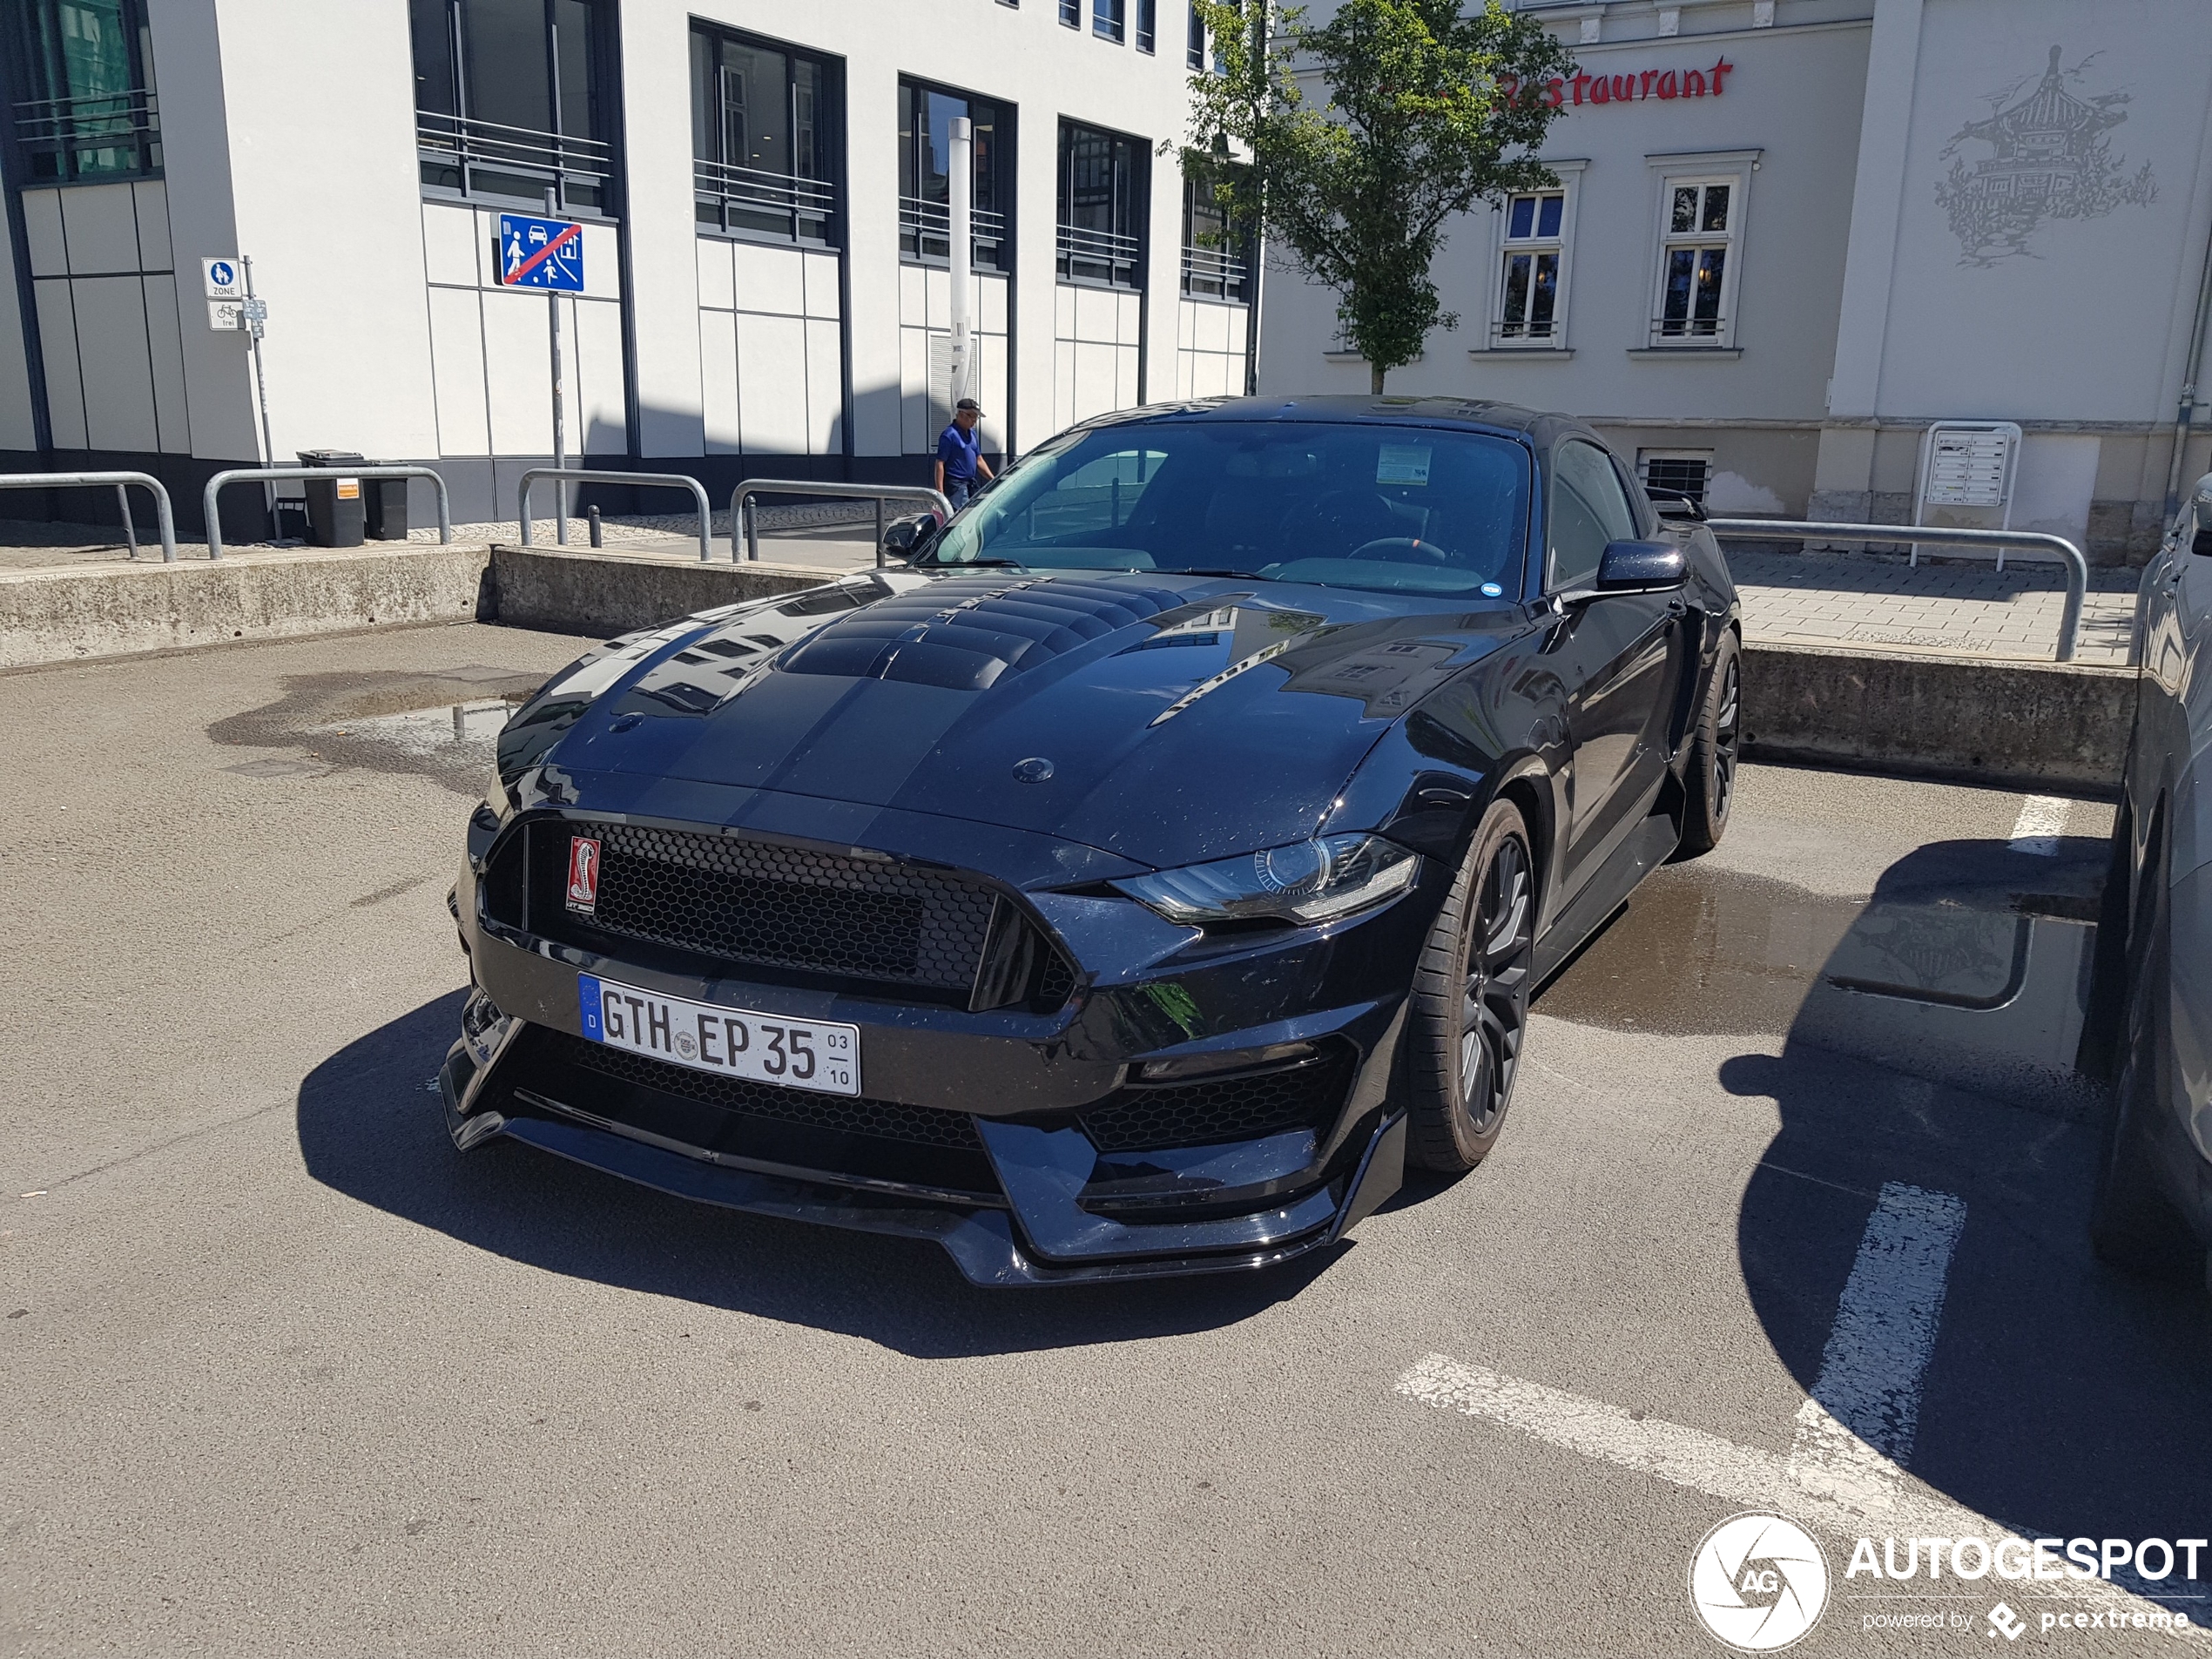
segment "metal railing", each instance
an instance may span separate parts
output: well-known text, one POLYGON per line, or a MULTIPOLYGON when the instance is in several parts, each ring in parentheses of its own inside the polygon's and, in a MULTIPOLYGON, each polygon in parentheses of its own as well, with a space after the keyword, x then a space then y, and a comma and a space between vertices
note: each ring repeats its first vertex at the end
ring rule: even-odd
POLYGON ((1134 289, 1142 287, 1142 244, 1139 237, 1062 224, 1057 226, 1058 276, 1065 280, 1134 289))
POLYGON ((176 563, 178 556, 171 500, 164 484, 152 475, 133 471, 0 475, 0 489, 115 487, 132 559, 138 557, 138 548, 125 486, 137 485, 148 490, 154 497, 165 563, 176 563))
POLYGON ((123 92, 24 101, 13 105, 17 138, 33 165, 30 183, 56 182, 86 178, 143 175, 160 168, 159 131, 156 100, 151 91, 138 89, 123 92), (129 161, 124 165, 86 165, 85 157, 111 151, 129 152, 129 161))
POLYGON ((218 472, 208 480, 203 493, 203 509, 211 562, 222 559, 223 546, 218 507, 218 494, 226 487, 241 482, 271 482, 290 481, 382 480, 425 478, 435 487, 441 544, 450 543, 452 537, 448 491, 441 474, 421 465, 366 465, 341 467, 242 468, 218 472))
POLYGON ((418 111, 418 153, 424 183, 470 196, 489 195, 541 205, 546 185, 558 187, 560 207, 604 212, 613 169, 613 148, 609 142, 509 125, 432 111, 418 111))
POLYGON ((748 232, 772 235, 789 240, 826 246, 832 244, 837 206, 837 188, 828 181, 703 159, 694 159, 695 195, 701 221, 728 232, 748 232))
POLYGON ((1215 249, 1188 245, 1182 249, 1181 287, 1185 294, 1241 301, 1246 300, 1247 266, 1244 261, 1215 249))
POLYGON ((545 477, 567 482, 603 483, 686 489, 694 496, 698 510, 699 556, 703 562, 712 559, 711 505, 704 488, 698 480, 687 475, 642 473, 611 470, 548 467, 530 469, 523 472, 518 486, 518 514, 521 545, 532 546, 531 490, 536 481, 545 477))
POLYGON ((954 512, 947 496, 927 486, 852 484, 790 480, 752 479, 742 482, 733 493, 731 506, 733 554, 741 525, 748 561, 759 562, 757 515, 745 511, 752 496, 773 493, 873 500, 876 507, 875 562, 878 569, 884 566, 885 502, 892 500, 915 501, 933 509, 948 521, 954 512))
MULTIPOLYGON (((901 256, 927 264, 949 260, 950 238, 949 203, 903 195, 898 199, 901 256)), ((978 208, 971 209, 971 248, 974 266, 995 271, 1006 270, 1006 216, 1002 212, 978 208)))
POLYGON ((2065 662, 2074 659, 2087 589, 2087 565, 2082 550, 2064 537, 2037 532, 1763 519, 1712 518, 1704 523, 1717 538, 1797 541, 1824 540, 2013 549, 2066 563, 2067 592, 2060 627, 2055 661, 2065 662))

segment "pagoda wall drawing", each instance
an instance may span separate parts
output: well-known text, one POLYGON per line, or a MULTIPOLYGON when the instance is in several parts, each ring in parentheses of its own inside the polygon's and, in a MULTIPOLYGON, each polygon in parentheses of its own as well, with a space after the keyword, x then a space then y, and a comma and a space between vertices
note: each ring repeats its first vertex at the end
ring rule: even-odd
POLYGON ((1963 125, 1940 152, 1953 162, 1934 192, 1961 246, 1961 265, 1986 268, 2014 257, 2037 257, 2028 240, 2046 220, 2102 218, 2121 206, 2147 205, 2156 199, 2156 185, 2148 161, 2129 173, 2125 158, 2113 155, 2112 130, 2125 123, 2130 94, 2119 91, 2078 98, 2065 83, 2082 80, 2095 52, 2067 70, 2061 67, 2062 47, 2049 48, 2047 68, 2031 88, 2025 80, 1990 100, 1996 107, 1988 118, 1963 125), (1970 167, 1962 145, 1988 148, 1970 167))

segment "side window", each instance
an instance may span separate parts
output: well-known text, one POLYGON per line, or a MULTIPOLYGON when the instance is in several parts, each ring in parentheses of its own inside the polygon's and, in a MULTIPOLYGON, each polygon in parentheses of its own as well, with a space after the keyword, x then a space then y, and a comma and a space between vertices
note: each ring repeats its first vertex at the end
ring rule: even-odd
POLYGON ((1556 592, 1589 586, 1594 581, 1604 547, 1609 541, 1636 538, 1637 520, 1609 456, 1589 443, 1571 440, 1560 445, 1554 453, 1548 519, 1548 590, 1556 592))

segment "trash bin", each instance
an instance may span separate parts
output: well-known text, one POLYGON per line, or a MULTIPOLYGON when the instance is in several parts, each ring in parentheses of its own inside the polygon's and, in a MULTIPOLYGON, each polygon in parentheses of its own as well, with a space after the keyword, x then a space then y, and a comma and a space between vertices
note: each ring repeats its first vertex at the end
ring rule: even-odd
POLYGON ((305 467, 327 469, 341 474, 327 480, 312 478, 305 482, 308 523, 308 538, 314 544, 328 547, 357 547, 363 543, 365 527, 364 485, 358 477, 342 475, 343 468, 365 464, 361 454, 330 448, 298 452, 300 462, 305 467))
POLYGON ((405 541, 408 535, 408 479, 367 479, 360 481, 365 508, 365 529, 368 538, 383 541, 405 541))

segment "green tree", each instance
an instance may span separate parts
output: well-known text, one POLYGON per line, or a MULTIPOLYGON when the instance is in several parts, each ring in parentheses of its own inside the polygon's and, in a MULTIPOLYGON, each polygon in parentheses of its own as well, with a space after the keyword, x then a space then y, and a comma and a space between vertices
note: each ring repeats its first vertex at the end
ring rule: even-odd
POLYGON ((1533 156, 1560 108, 1545 96, 1548 83, 1576 72, 1571 54, 1531 17, 1510 13, 1496 0, 1463 16, 1461 0, 1344 0, 1325 24, 1307 24, 1303 9, 1248 0, 1192 0, 1212 46, 1212 65, 1191 75, 1192 115, 1183 164, 1211 185, 1236 238, 1257 240, 1336 293, 1344 339, 1370 363, 1372 390, 1381 393, 1388 371, 1416 359, 1433 329, 1456 327, 1458 317, 1443 310, 1430 271, 1447 223, 1483 199, 1558 182, 1533 156), (1300 84, 1318 78, 1327 100, 1318 109, 1300 84))

